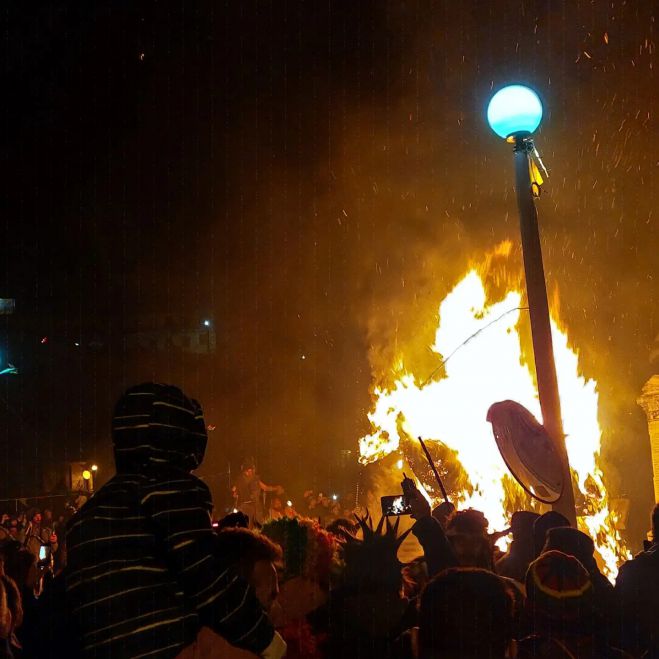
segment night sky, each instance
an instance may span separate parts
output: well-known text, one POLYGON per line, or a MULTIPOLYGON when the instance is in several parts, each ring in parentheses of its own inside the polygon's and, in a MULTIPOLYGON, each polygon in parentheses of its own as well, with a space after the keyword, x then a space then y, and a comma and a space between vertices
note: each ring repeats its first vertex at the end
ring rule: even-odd
POLYGON ((96 2, 11 3, 2 14, 2 246, 0 296, 16 298, 16 314, 0 318, 0 359, 16 364, 20 374, 0 382, 0 492, 28 494, 37 489, 43 464, 66 459, 94 459, 110 473, 110 408, 123 387, 150 378, 179 384, 203 402, 212 431, 204 474, 218 489, 230 461, 235 471, 244 453, 256 454, 269 479, 298 487, 326 487, 338 449, 356 449, 357 438, 368 430, 369 386, 383 378, 399 350, 420 378, 434 370, 429 356, 439 303, 473 260, 504 238, 519 241, 510 152, 485 126, 484 109, 493 90, 511 81, 532 84, 542 96, 547 111, 536 142, 552 175, 539 206, 548 288, 560 296, 560 310, 586 375, 598 379, 604 455, 612 494, 632 497, 632 531, 644 533, 651 500, 649 442, 643 413, 634 402, 647 378, 659 369, 657 352, 659 253, 656 180, 659 173, 654 2, 491 1, 423 2, 350 1, 96 2), (214 355, 131 349, 127 336, 156 325, 175 331, 197 328, 210 317, 217 341, 214 355))

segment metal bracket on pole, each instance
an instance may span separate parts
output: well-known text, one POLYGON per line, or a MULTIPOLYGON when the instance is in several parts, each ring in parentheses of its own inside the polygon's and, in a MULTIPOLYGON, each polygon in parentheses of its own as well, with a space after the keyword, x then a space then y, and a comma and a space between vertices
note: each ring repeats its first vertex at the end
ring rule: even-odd
POLYGON ((545 178, 549 178, 548 172, 531 136, 531 135, 514 138, 514 152, 520 151, 525 153, 527 157, 531 191, 534 197, 539 197, 543 183, 545 178))

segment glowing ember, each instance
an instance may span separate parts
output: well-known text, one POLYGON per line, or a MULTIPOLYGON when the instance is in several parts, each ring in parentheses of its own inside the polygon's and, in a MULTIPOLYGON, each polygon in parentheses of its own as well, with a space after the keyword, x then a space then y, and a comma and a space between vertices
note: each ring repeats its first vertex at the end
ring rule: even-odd
MULTIPOLYGON (((522 294, 512 289, 498 302, 488 305, 483 281, 476 270, 471 270, 444 299, 439 308, 440 322, 432 350, 446 358, 469 337, 478 333, 451 356, 445 365, 445 378, 418 385, 411 374, 405 373, 402 361, 396 370, 397 380, 389 390, 375 389, 374 409, 368 415, 373 427, 373 433, 360 439, 360 461, 365 464, 378 460, 398 449, 405 434, 440 441, 457 453, 457 458, 468 475, 471 487, 462 489, 457 496, 461 508, 473 507, 483 511, 489 520, 491 529, 502 529, 507 526, 515 501, 524 500, 525 494, 512 479, 499 453, 486 417, 489 406, 496 401, 512 399, 527 407, 538 419, 542 419, 534 380, 523 358, 518 325, 522 313, 522 294)), ((598 396, 595 382, 579 376, 578 355, 569 347, 567 336, 552 322, 554 349, 568 454, 583 498, 578 508, 580 526, 595 540, 607 573, 616 575, 618 558, 627 555, 615 526, 615 517, 610 511, 601 471, 597 464, 601 434, 598 422, 598 396)))

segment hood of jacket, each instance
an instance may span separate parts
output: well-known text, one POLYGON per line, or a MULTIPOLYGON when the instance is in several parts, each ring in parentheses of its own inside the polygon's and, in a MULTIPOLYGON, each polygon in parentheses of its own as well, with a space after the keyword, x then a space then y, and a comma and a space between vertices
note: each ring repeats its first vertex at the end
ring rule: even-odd
POLYGON ((174 468, 189 471, 197 468, 203 460, 207 442, 207 435, 202 408, 196 400, 189 398, 178 388, 172 385, 153 383, 144 383, 128 389, 116 404, 112 421, 112 435, 117 473, 139 473, 153 467, 174 468))

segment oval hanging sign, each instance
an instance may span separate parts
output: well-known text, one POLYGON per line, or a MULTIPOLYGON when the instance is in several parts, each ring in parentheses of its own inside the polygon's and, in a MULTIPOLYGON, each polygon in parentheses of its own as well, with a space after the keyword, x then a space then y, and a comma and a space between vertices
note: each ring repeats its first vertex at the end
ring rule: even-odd
POLYGON ((491 423, 495 440, 503 459, 513 476, 526 492, 539 501, 550 504, 558 500, 563 492, 564 481, 560 458, 554 443, 542 424, 522 405, 514 401, 508 400, 492 404, 487 413, 487 421, 491 423))

